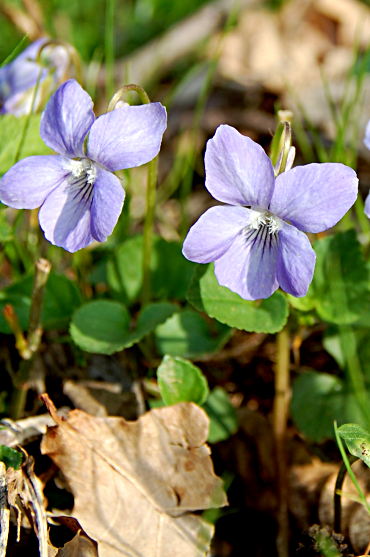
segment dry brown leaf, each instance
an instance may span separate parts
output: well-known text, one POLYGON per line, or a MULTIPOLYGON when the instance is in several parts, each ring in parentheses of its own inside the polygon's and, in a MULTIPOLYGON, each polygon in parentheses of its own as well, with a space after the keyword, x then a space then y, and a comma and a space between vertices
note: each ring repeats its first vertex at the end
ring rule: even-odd
POLYGON ((59 418, 50 400, 45 395, 44 400, 58 425, 47 432, 42 443, 42 452, 49 455, 60 468, 67 480, 75 497, 75 505, 72 513, 89 537, 97 541, 99 557, 159 557, 195 557, 207 554, 213 527, 189 511, 222 506, 227 503, 221 480, 214 475, 209 447, 205 444, 208 431, 208 419, 203 410, 191 403, 183 403, 173 406, 151 410, 135 422, 127 422, 123 418, 109 417, 93 417, 79 410, 71 411, 66 420, 59 418))
POLYGON ((6 483, 6 497, 8 505, 15 511, 17 519, 18 537, 20 534, 20 526, 32 527, 38 539, 39 545, 39 557, 48 557, 49 553, 49 545, 47 521, 43 491, 43 487, 41 482, 34 472, 34 460, 23 451, 25 460, 20 468, 16 470, 12 468, 7 468, 5 477, 6 483))
POLYGON ((98 557, 96 545, 92 540, 79 531, 72 540, 65 544, 66 545, 56 553, 55 557, 98 557))

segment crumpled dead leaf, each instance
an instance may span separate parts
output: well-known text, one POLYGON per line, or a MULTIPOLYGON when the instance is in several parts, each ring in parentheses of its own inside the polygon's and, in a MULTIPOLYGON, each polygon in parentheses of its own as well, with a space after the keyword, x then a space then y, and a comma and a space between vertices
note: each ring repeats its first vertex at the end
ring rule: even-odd
POLYGON ((24 450, 24 461, 19 469, 8 468, 7 471, 2 463, 0 470, 1 480, 0 479, 1 492, 0 496, 1 516, 1 539, 0 546, 1 550, 0 555, 5 555, 8 541, 9 523, 10 514, 8 509, 12 508, 15 512, 18 532, 17 537, 20 537, 20 530, 23 525, 28 528, 33 528, 34 532, 38 539, 40 557, 48 557, 49 546, 47 520, 44 502, 43 491, 43 487, 41 482, 34 472, 34 463, 33 458, 29 456, 24 450))
POLYGON ((51 550, 48 557, 98 557, 98 553, 97 551, 96 544, 89 538, 80 531, 72 538, 72 539, 64 545, 64 547, 58 550, 55 547, 53 553, 51 550))
POLYGON ((72 513, 88 536, 97 541, 99 557, 155 557, 195 557, 207 554, 213 530, 212 526, 190 511, 222 506, 227 503, 221 480, 214 474, 209 448, 205 443, 208 431, 208 418, 202 409, 190 402, 152 410, 133 423, 118 417, 93 417, 79 410, 71 411, 65 421, 59 417, 50 399, 44 394, 44 401, 58 426, 49 429, 43 440, 41 450, 52 458, 62 471, 75 497, 75 505, 72 513))

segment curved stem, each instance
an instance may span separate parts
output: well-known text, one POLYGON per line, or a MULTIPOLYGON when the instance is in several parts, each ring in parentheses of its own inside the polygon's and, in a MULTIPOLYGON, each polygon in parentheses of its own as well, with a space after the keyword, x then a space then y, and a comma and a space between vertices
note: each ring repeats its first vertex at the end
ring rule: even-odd
POLYGON ((137 93, 142 104, 148 104, 151 102, 149 97, 146 92, 141 86, 134 84, 129 84, 120 88, 113 96, 108 106, 108 111, 111 111, 115 109, 118 102, 124 101, 125 97, 128 92, 133 91, 137 93))
POLYGON ((146 199, 146 214, 144 223, 143 238, 143 255, 142 270, 143 274, 142 291, 142 305, 146 304, 150 301, 151 295, 151 272, 150 268, 154 234, 155 205, 156 197, 156 192, 158 172, 158 157, 156 157, 148 163, 148 173, 146 199))
POLYGON ((65 70, 60 82, 62 82, 68 79, 69 72, 70 68, 70 63, 72 62, 74 68, 75 74, 77 81, 82 82, 82 69, 81 60, 79 55, 76 49, 70 44, 64 41, 57 39, 48 39, 39 49, 37 57, 37 61, 42 68, 43 66, 43 62, 41 56, 43 51, 49 47, 63 47, 67 53, 69 58, 69 63, 65 70))

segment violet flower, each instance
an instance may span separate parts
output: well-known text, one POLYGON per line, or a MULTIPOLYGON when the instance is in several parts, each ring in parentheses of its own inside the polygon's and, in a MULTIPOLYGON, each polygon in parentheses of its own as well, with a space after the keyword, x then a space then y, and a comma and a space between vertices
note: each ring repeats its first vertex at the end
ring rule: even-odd
POLYGON ((49 39, 43 38, 32 43, 17 57, 8 64, 0 68, 0 113, 9 113, 19 116, 30 113, 34 94, 34 88, 39 80, 39 87, 35 101, 35 108, 39 107, 45 97, 49 95, 51 91, 59 81, 61 81, 66 72, 69 62, 69 56, 65 47, 58 45, 51 45, 46 47, 42 52, 42 61, 46 64, 41 66, 37 60, 40 49, 49 39), (52 83, 47 83, 46 78, 52 75, 52 83))
MULTIPOLYGON (((367 124, 365 133, 364 142, 365 146, 370 150, 370 119, 367 124)), ((365 201, 365 205, 364 210, 367 217, 370 218, 370 191, 365 201)))
POLYGON ((248 300, 267 298, 279 287, 297 297, 304 296, 312 279, 316 257, 305 232, 320 232, 334 226, 353 204, 357 196, 358 180, 354 171, 345 165, 337 163, 310 164, 293 168, 275 177, 272 163, 262 148, 252 140, 240 134, 231 126, 223 125, 218 128, 214 137, 208 142, 205 157, 206 187, 213 197, 227 205, 209 208, 191 228, 184 242, 183 253, 189 260, 201 263, 215 262, 215 274, 218 282, 248 300))
POLYGON ((96 240, 102 242, 111 234, 121 212, 125 195, 121 182, 112 172, 141 165, 151 160, 158 154, 163 134, 166 127, 166 110, 159 102, 136 106, 125 106, 104 114, 96 119, 92 109, 93 104, 90 97, 75 80, 69 80, 60 86, 50 99, 42 116, 40 130, 41 137, 48 146, 59 154, 27 157, 14 165, 0 180, 0 201, 9 206, 20 209, 32 209, 40 207, 39 221, 46 238, 52 243, 73 253, 96 240))

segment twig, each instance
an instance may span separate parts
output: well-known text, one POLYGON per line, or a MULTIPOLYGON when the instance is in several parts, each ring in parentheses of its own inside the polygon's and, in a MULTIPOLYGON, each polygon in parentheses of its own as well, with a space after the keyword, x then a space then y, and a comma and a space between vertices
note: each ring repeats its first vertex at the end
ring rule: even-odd
POLYGON ((6 471, 5 463, 0 462, 0 557, 6 557, 6 553, 8 540, 9 530, 9 523, 10 513, 7 498, 6 471))
POLYGON ((27 395, 30 372, 35 356, 39 349, 42 334, 41 317, 43 298, 46 284, 51 268, 50 262, 45 259, 40 258, 36 263, 35 270, 35 277, 31 299, 31 303, 29 323, 26 345, 20 353, 22 360, 18 371, 14 379, 14 390, 11 402, 11 414, 14 419, 21 417, 24 411, 27 395))

